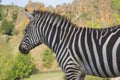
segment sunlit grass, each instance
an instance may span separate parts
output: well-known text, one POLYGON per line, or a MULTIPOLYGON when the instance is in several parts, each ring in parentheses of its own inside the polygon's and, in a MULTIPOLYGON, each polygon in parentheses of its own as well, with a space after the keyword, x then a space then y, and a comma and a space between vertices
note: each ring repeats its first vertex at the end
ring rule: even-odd
POLYGON ((49 72, 47 73, 41 73, 32 75, 28 78, 23 79, 25 80, 65 80, 63 79, 64 77, 64 73, 60 72, 49 72))
MULTIPOLYGON (((23 79, 25 80, 64 80, 64 73, 62 72, 49 72, 47 73, 40 73, 32 75, 28 78, 23 79)), ((103 78, 92 76, 86 76, 85 80, 108 80, 110 79, 103 78)))
POLYGON ((111 80, 107 78, 102 78, 93 76, 86 76, 85 80, 111 80))

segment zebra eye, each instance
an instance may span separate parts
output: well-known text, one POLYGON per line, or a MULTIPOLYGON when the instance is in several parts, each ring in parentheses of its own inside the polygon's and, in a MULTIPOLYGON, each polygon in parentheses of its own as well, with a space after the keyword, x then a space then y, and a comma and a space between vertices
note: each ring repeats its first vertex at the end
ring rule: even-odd
POLYGON ((25 32, 27 32, 27 29, 25 29, 25 32))

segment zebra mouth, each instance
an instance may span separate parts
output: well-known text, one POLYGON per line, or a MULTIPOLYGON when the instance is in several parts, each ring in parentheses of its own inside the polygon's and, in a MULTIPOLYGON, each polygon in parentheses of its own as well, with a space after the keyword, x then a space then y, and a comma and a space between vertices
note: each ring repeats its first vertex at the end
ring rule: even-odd
POLYGON ((28 54, 29 52, 30 51, 25 48, 20 46, 19 49, 20 52, 24 54, 28 54))

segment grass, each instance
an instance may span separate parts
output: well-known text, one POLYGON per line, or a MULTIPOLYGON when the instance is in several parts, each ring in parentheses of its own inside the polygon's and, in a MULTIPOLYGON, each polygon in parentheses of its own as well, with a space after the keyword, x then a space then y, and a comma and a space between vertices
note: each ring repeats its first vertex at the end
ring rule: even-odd
MULTIPOLYGON (((28 78, 23 79, 25 80, 64 80, 64 73, 62 72, 49 72, 47 73, 40 73, 32 75, 28 78)), ((110 79, 96 77, 94 76, 88 76, 84 79, 87 80, 108 80, 110 79)))
POLYGON ((85 80, 111 80, 107 78, 102 78, 93 76, 86 76, 85 80))
POLYGON ((64 73, 60 72, 50 72, 46 73, 41 73, 32 75, 28 78, 23 79, 25 80, 63 80, 64 76, 64 73))

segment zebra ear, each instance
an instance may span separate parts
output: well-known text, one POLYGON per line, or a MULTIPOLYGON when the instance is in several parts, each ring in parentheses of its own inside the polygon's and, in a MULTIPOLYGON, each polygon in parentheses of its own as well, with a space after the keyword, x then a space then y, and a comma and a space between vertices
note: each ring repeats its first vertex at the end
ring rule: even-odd
POLYGON ((26 8, 25 10, 26 15, 31 21, 33 18, 32 12, 31 14, 26 8))

